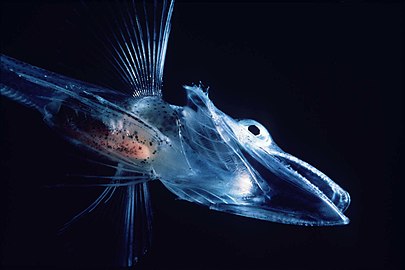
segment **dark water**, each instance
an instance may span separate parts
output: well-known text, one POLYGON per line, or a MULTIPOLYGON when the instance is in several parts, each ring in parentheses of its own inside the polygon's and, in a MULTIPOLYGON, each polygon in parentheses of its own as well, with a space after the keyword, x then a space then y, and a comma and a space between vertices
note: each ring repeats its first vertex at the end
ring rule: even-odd
MULTIPOLYGON (((165 67, 164 96, 167 101, 181 105, 186 100, 181 85, 201 81, 210 88, 211 100, 223 111, 236 118, 253 118, 268 127, 275 141, 286 151, 308 162, 325 173, 350 193, 353 201, 346 214, 352 221, 347 227, 299 227, 266 222, 214 212, 202 207, 177 200, 157 182, 152 185, 153 206, 155 215, 153 249, 139 264, 139 269, 335 269, 398 269, 404 266, 404 250, 402 186, 404 115, 404 59, 403 24, 404 6, 399 4, 273 4, 269 3, 243 4, 212 3, 190 4, 178 2, 175 8, 165 67)), ((45 185, 69 181, 68 173, 95 171, 101 174, 106 172, 93 168, 78 158, 82 155, 42 123, 41 116, 2 97, 1 101, 2 213, 2 265, 8 267, 71 267, 75 265, 109 265, 112 254, 114 210, 82 222, 82 230, 58 236, 56 232, 68 219, 93 200, 101 190, 88 188, 48 189, 45 185)), ((40 67, 87 81, 103 83, 103 71, 108 69, 101 64, 92 64, 87 49, 95 46, 89 37, 79 33, 83 22, 71 9, 77 5, 60 1, 48 1, 39 3, 3 1, 1 8, 1 52, 40 67)))

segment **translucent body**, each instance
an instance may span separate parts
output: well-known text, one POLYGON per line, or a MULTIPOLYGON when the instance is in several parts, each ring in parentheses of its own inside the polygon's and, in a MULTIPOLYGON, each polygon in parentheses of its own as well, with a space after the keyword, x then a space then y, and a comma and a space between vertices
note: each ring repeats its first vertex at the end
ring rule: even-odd
POLYGON ((252 120, 236 121, 216 108, 202 89, 198 87, 186 87, 188 99, 188 106, 181 107, 169 105, 157 96, 126 98, 107 89, 98 88, 32 67, 2 56, 2 64, 6 86, 1 89, 3 94, 20 101, 28 100, 43 113, 48 124, 63 131, 64 135, 74 142, 99 153, 137 173, 137 177, 142 176, 144 182, 153 179, 160 179, 166 187, 181 199, 209 206, 212 209, 255 218, 285 223, 312 225, 329 225, 346 224, 349 220, 342 214, 350 202, 349 195, 325 175, 306 163, 284 152, 275 144, 267 130, 260 124, 252 120), (22 95, 12 89, 32 88, 32 83, 36 88, 35 94, 28 89, 22 95), (258 128, 259 134, 255 135, 247 128, 252 125, 258 128), (43 91, 56 97, 37 95, 43 91))
POLYGON ((122 227, 122 248, 121 265, 132 266, 150 247, 151 219, 152 214, 148 186, 148 181, 159 180, 180 199, 207 206, 211 209, 248 217, 289 224, 306 225, 341 225, 350 222, 343 214, 350 202, 350 196, 328 177, 310 165, 282 151, 274 142, 265 127, 253 120, 235 120, 215 107, 205 90, 198 86, 186 87, 187 105, 182 107, 170 105, 162 99, 161 91, 164 61, 174 1, 164 1, 161 6, 153 2, 153 8, 137 7, 135 3, 125 4, 124 12, 119 14, 118 33, 111 33, 114 38, 108 41, 112 48, 112 65, 131 90, 131 94, 105 88, 79 81, 38 68, 6 56, 1 56, 1 94, 41 113, 46 123, 75 145, 96 153, 110 160, 116 170, 116 174, 99 179, 98 185, 106 188, 90 206, 78 213, 68 225, 95 209, 100 203, 109 201, 115 193, 121 192, 123 204, 122 227))

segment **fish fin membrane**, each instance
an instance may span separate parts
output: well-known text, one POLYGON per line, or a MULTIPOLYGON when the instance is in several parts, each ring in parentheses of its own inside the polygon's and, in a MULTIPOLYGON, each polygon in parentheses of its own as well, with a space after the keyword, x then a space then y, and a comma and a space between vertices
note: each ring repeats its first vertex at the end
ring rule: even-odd
POLYGON ((151 246, 152 236, 152 211, 148 183, 141 183, 125 187, 123 219, 122 248, 119 259, 121 266, 130 267, 137 263, 141 257, 147 253, 151 246))
POLYGON ((111 1, 103 3, 98 2, 90 3, 85 3, 86 8, 84 16, 89 21, 86 24, 91 26, 91 32, 97 39, 98 46, 101 50, 99 52, 100 56, 109 63, 110 74, 114 75, 122 84, 124 88, 123 90, 130 93, 135 97, 148 96, 162 96, 163 72, 170 29, 171 20, 174 4, 174 0, 169 0, 155 1, 111 1))
MULTIPOLYGON (((99 263, 106 264, 118 265, 122 267, 132 267, 139 261, 141 257, 147 253, 151 246, 152 236, 152 209, 149 188, 147 182, 139 183, 128 185, 121 185, 119 181, 114 178, 119 177, 126 177, 134 173, 127 170, 123 165, 119 163, 115 174, 111 181, 111 185, 106 187, 92 203, 86 208, 74 216, 59 232, 64 234, 69 242, 75 241, 74 246, 81 250, 86 248, 95 250, 105 252, 107 247, 115 252, 109 252, 98 262, 92 262, 91 258, 85 258, 85 263, 96 267, 99 263), (93 239, 98 240, 95 243, 93 239)), ((104 187, 104 184, 100 184, 99 187, 104 187)), ((93 254, 97 254, 94 250, 93 254)))
MULTIPOLYGON (((126 267, 130 267, 136 264, 143 255, 145 255, 151 246, 152 236, 152 211, 150 194, 148 184, 148 182, 144 182, 131 185, 113 187, 116 192, 117 196, 111 199, 118 200, 120 201, 118 210, 121 214, 119 220, 117 230, 120 239, 118 239, 117 257, 119 265, 126 267)), ((126 171, 122 164, 118 164, 118 168, 116 172, 115 177, 119 176, 123 177, 131 175, 133 173, 126 171)))

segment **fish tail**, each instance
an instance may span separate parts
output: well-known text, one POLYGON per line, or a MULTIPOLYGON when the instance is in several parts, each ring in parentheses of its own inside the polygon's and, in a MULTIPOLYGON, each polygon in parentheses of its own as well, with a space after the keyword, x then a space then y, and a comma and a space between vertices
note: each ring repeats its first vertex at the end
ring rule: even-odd
POLYGON ((101 95, 110 97, 118 101, 124 94, 112 90, 76 80, 20 61, 5 55, 0 55, 0 94, 25 106, 35 109, 41 113, 45 119, 49 119, 53 116, 58 113, 62 105, 64 105, 76 110, 83 104, 83 106, 94 107, 94 103, 88 102, 88 97, 83 97, 84 94, 96 96, 101 95))
POLYGON ((46 114, 46 107, 53 103, 54 105, 57 98, 54 91, 55 87, 51 81, 52 79, 51 73, 4 55, 0 55, 0 61, 1 80, 0 83, 0 94, 27 107, 33 108, 43 114, 46 114))

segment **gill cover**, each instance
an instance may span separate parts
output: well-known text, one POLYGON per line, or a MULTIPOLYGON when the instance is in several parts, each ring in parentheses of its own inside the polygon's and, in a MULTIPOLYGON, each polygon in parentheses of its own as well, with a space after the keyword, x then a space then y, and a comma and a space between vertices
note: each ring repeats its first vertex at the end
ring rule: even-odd
POLYGON ((163 184, 182 199, 209 206, 211 209, 248 217, 289 224, 308 225, 339 225, 346 224, 350 221, 343 213, 347 208, 350 202, 349 194, 341 188, 323 173, 310 165, 284 152, 275 144, 267 130, 260 124, 253 120, 236 120, 217 109, 208 97, 208 93, 199 87, 186 87, 189 104, 182 109, 180 136, 185 158, 189 166, 189 171, 171 180, 163 179, 163 184), (252 125, 258 130, 253 133, 248 129, 252 125))

